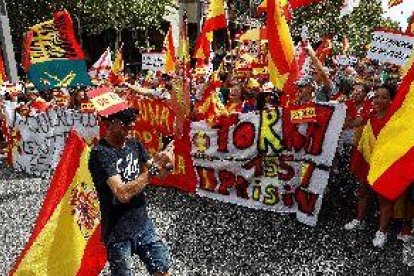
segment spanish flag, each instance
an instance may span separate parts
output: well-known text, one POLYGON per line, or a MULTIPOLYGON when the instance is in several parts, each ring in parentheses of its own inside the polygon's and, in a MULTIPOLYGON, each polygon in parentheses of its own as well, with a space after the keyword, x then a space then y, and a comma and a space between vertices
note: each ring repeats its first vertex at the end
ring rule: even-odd
POLYGON ((412 117, 414 113, 414 66, 413 65, 403 79, 397 94, 390 108, 390 112, 386 118, 386 123, 379 133, 375 147, 372 154, 372 159, 370 170, 368 176, 368 181, 378 193, 391 200, 397 199, 406 189, 411 184, 414 179, 414 129, 412 125, 412 117))
POLYGON ((122 52, 123 44, 121 44, 121 45, 117 52, 115 56, 115 59, 112 66, 111 71, 109 74, 108 78, 110 82, 114 85, 117 85, 123 82, 124 82, 124 77, 123 79, 122 74, 124 70, 124 61, 122 52))
POLYGON ((397 94, 390 107, 388 114, 377 126, 371 121, 364 129, 358 148, 356 155, 356 159, 361 161, 359 179, 364 180, 364 173, 368 182, 376 192, 389 200, 395 201, 414 180, 414 139, 414 129, 412 126, 412 117, 414 110, 414 65, 410 69, 403 79, 397 94))
MULTIPOLYGON (((287 21, 293 20, 292 19, 293 17, 291 11, 291 5, 289 0, 280 0, 280 6, 287 21)), ((266 12, 267 10, 268 5, 267 4, 268 0, 265 0, 258 6, 257 11, 259 15, 260 15, 266 12)))
POLYGON ((113 64, 111 71, 115 74, 117 74, 122 73, 122 72, 124 69, 124 62, 122 53, 123 43, 118 50, 116 54, 114 63, 113 64))
POLYGON ((404 0, 388 0, 388 7, 390 8, 398 5, 402 3, 403 3, 404 0))
POLYGON ((224 4, 224 0, 211 0, 208 13, 206 20, 203 25, 203 32, 207 33, 208 32, 215 31, 227 27, 227 21, 225 13, 224 4))
POLYGON ((202 60, 204 64, 204 62, 209 59, 210 55, 211 47, 211 42, 213 39, 213 32, 205 32, 204 27, 197 38, 195 45, 194 56, 197 60, 202 60))
POLYGON ((89 148, 76 132, 72 131, 69 135, 64 151, 53 178, 34 228, 32 235, 9 275, 98 275, 106 262, 106 254, 101 239, 99 205, 96 192, 88 168, 89 148))
POLYGON ((288 79, 294 59, 294 46, 287 22, 281 11, 281 0, 269 0, 267 7, 267 22, 268 38, 269 50, 268 69, 271 82, 279 89, 283 89, 284 86, 288 79))
POLYGON ((209 5, 209 9, 206 20, 204 21, 202 29, 197 39, 195 44, 194 57, 199 60, 203 60, 204 61, 208 59, 210 55, 211 42, 213 39, 213 32, 227 27, 227 21, 225 13, 224 4, 224 0, 212 0, 209 5))
POLYGON ((173 41, 172 27, 170 27, 165 39, 164 45, 165 53, 165 70, 164 68, 165 73, 170 74, 175 73, 176 65, 176 60, 175 49, 173 41))

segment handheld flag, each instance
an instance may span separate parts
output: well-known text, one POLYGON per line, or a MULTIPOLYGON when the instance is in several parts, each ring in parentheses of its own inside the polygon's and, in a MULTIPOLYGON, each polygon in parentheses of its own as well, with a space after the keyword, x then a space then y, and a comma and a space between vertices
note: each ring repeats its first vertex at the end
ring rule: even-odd
POLYGON ((279 0, 268 0, 267 13, 267 27, 269 50, 268 69, 271 82, 278 88, 282 90, 289 76, 294 59, 294 47, 291 35, 290 34, 289 27, 284 16, 282 14, 281 8, 279 0))
POLYGON ((410 69, 403 79, 401 83, 396 97, 391 104, 390 111, 385 120, 386 122, 379 133, 372 153, 368 181, 372 186, 374 190, 390 200, 394 200, 398 198, 414 180, 414 170, 407 168, 413 168, 414 164, 414 129, 412 126, 412 118, 414 102, 414 65, 410 69))
POLYGON ((175 73, 176 65, 176 61, 175 48, 173 42, 173 40, 172 27, 170 27, 165 39, 164 43, 165 59, 165 67, 164 69, 165 73, 170 74, 175 73))
POLYGON ((80 136, 73 130, 69 135, 63 154, 55 173, 38 217, 31 237, 9 275, 98 275, 105 264, 106 260, 105 250, 101 240, 99 204, 90 173, 88 169, 88 161, 90 149, 80 136))
POLYGON ((93 65, 90 69, 88 73, 91 78, 103 78, 107 79, 109 75, 111 69, 113 65, 112 62, 112 56, 110 48, 108 47, 105 51, 100 57, 93 65))
POLYGON ((52 88, 86 86, 91 85, 89 77, 87 73, 83 50, 81 48, 75 37, 72 20, 67 10, 55 12, 53 19, 31 27, 25 36, 22 64, 30 79, 37 88, 41 91, 52 88))

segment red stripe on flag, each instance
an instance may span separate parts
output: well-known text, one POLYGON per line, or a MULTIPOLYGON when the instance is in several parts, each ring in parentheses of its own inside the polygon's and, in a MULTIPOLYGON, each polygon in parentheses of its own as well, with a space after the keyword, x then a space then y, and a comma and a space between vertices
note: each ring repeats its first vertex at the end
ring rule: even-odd
POLYGON ((80 164, 80 158, 86 145, 82 138, 80 138, 76 131, 72 130, 69 135, 60 161, 56 169, 41 209, 38 217, 31 237, 17 260, 15 265, 11 271, 10 275, 14 274, 22 261, 44 227, 47 223, 64 196, 71 184, 78 168, 80 164))
POLYGON ((290 0, 289 2, 292 8, 292 9, 296 9, 309 5, 318 3, 324 1, 322 0, 290 0))
POLYGON ((105 247, 101 241, 101 225, 98 226, 88 241, 87 245, 84 251, 83 257, 81 263, 81 265, 77 273, 78 276, 94 276, 99 275, 105 264, 107 259, 105 247))
POLYGON ((405 191, 412 182, 414 178, 414 146, 408 151, 399 160, 393 163, 373 184, 373 189, 384 197, 389 200, 394 201, 405 191))
POLYGON ((204 31, 207 32, 218 30, 227 27, 227 22, 226 18, 224 14, 211 18, 206 19, 206 20, 203 27, 204 31))
MULTIPOLYGON (((268 3, 267 24, 267 28, 269 48, 270 55, 279 73, 283 75, 290 71, 290 65, 287 59, 286 59, 282 43, 281 42, 281 38, 279 33, 275 16, 276 16, 276 0, 269 0, 268 3)), ((278 16, 282 16, 280 13, 280 5, 279 7, 279 12, 278 16)))

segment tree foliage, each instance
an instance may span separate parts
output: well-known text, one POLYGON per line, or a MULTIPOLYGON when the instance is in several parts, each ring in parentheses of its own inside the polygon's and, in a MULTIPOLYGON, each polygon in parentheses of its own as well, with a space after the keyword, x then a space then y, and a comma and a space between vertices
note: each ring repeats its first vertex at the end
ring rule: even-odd
POLYGON ((352 13, 342 18, 338 18, 343 0, 325 0, 320 3, 303 8, 294 12, 294 18, 292 22, 292 35, 299 38, 303 26, 307 25, 309 29, 309 37, 314 43, 322 39, 325 35, 330 34, 334 36, 334 49, 337 53, 341 49, 340 44, 344 36, 348 37, 351 47, 350 52, 354 54, 362 54, 366 45, 370 43, 373 30, 377 28, 391 28, 398 29, 398 24, 392 20, 383 18, 382 15, 384 12, 381 5, 381 1, 377 0, 369 0, 361 1, 360 6, 354 9, 352 13))
POLYGON ((162 18, 165 14, 167 6, 172 5, 172 0, 97 0, 77 0, 77 8, 81 11, 83 20, 83 25, 88 32, 97 33, 110 29, 121 31, 127 28, 131 30, 151 28, 159 28, 163 20, 162 18))

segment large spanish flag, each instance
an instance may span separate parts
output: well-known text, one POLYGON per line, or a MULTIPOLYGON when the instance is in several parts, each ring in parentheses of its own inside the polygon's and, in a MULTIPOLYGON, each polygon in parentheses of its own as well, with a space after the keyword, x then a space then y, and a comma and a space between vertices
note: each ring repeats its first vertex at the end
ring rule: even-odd
POLYGON ((34 228, 32 235, 9 275, 98 275, 106 262, 106 254, 101 240, 99 204, 90 173, 88 169, 89 147, 73 130, 69 136, 64 151, 53 178, 34 228))
POLYGON ((175 49, 173 41, 172 27, 170 26, 169 30, 166 36, 164 44, 165 56, 165 67, 164 69, 165 73, 170 74, 175 73, 176 65, 176 58, 175 49))
POLYGON ((285 84, 288 79, 294 59, 294 46, 287 22, 285 18, 282 14, 280 2, 282 0, 268 0, 267 11, 267 26, 269 50, 268 69, 271 82, 279 89, 283 89, 285 84))
POLYGON ((414 66, 412 66, 404 77, 398 91, 396 97, 390 107, 390 111, 385 119, 385 124, 378 135, 376 143, 372 153, 368 177, 368 181, 378 193, 390 200, 394 200, 398 198, 414 180, 414 128, 412 123, 412 119, 414 114, 414 66))
POLYGON ((207 32, 214 31, 227 27, 227 23, 224 6, 224 0, 211 0, 210 2, 209 9, 206 20, 205 21, 203 25, 203 31, 207 33, 207 32))

